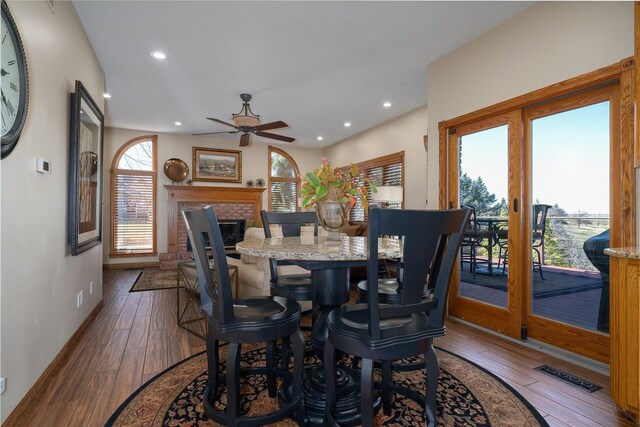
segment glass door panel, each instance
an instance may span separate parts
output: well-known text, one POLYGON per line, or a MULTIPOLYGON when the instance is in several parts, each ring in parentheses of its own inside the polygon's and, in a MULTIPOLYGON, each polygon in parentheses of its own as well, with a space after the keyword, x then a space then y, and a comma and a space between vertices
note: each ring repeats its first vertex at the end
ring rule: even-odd
POLYGON ((522 150, 518 135, 522 134, 522 122, 517 112, 508 112, 449 130, 448 143, 448 186, 449 206, 466 206, 476 213, 465 233, 459 259, 459 263, 453 274, 450 295, 449 314, 516 338, 520 338, 522 319, 522 294, 517 282, 522 280, 523 266, 518 261, 518 242, 521 237, 522 215, 507 201, 521 198, 522 185, 520 172, 522 150))
POLYGON ((539 219, 545 222, 535 229, 536 218, 532 218, 532 256, 531 311, 533 315, 593 331, 609 332, 608 257, 602 254, 602 250, 609 246, 610 130, 610 103, 606 101, 531 120, 532 206, 540 211, 539 219))
POLYGON ((475 215, 463 240, 461 255, 460 285, 458 291, 460 296, 503 308, 508 307, 508 267, 506 258, 508 238, 507 200, 508 194, 508 124, 464 135, 459 138, 460 167, 459 174, 460 205, 471 208, 475 215))

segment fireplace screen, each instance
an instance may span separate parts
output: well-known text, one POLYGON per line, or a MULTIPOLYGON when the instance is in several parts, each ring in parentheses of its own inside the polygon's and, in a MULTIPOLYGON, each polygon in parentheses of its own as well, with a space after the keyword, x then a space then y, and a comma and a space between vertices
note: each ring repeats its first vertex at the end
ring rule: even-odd
MULTIPOLYGON (((219 222, 220 229, 225 250, 230 251, 235 251, 235 244, 243 240, 246 220, 244 219, 220 219, 219 222)), ((189 239, 187 239, 187 251, 192 253, 192 247, 189 239)), ((208 236, 205 236, 205 244, 208 249, 210 247, 210 243, 208 240, 208 236)))

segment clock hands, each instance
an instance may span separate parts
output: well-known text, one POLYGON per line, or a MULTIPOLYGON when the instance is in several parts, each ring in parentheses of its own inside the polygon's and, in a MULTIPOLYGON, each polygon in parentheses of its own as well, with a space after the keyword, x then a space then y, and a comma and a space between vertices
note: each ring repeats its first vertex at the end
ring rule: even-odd
POLYGON ((10 74, 4 70, 4 69, 3 67, 0 71, 0 76, 4 77, 5 75, 10 74))

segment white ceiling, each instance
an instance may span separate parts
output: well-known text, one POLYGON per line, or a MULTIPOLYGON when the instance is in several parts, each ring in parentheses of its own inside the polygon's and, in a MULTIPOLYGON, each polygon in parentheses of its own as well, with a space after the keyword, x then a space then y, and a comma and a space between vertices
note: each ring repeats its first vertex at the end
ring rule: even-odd
MULTIPOLYGON (((251 106, 254 113, 262 115, 262 123, 283 119, 290 127, 272 132, 295 137, 298 146, 317 147, 332 144, 426 104, 427 95, 426 68, 429 63, 457 48, 529 7, 532 2, 316 2, 120 1, 75 1, 74 5, 106 75, 107 91, 112 95, 105 107, 108 126, 159 132, 192 133, 222 131, 230 128, 204 119, 211 116, 228 122, 241 108, 240 92, 253 94, 251 106), (165 52, 168 59, 159 62, 148 54, 156 49, 165 52), (381 106, 386 100, 393 104, 388 110, 381 106), (345 120, 353 123, 349 129, 343 126, 345 120), (315 140, 318 135, 325 136, 322 142, 315 140), (173 125, 176 120, 184 124, 180 127, 173 125)), ((253 136, 253 143, 285 143, 253 136)), ((240 140, 238 134, 221 136, 240 140)))

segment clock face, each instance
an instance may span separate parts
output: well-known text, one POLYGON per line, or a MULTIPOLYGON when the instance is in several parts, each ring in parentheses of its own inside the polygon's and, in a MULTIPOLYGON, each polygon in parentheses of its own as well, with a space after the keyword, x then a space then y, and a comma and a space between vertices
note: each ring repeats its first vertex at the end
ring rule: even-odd
POLYGON ((1 95, 0 106, 1 120, 0 127, 2 138, 2 158, 9 154, 17 143, 26 119, 28 97, 27 95, 28 89, 27 72, 24 51, 19 34, 7 6, 6 2, 2 2, 2 25, 0 29, 0 40, 1 44, 0 59, 0 79, 1 95))

